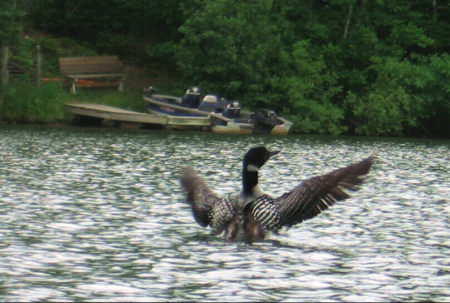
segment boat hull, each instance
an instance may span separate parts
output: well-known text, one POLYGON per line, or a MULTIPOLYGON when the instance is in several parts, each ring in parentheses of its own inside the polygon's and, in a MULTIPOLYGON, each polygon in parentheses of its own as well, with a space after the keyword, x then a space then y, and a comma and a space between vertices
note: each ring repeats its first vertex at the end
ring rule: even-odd
MULTIPOLYGON (((181 98, 173 96, 152 94, 153 95, 148 95, 144 94, 143 98, 148 104, 148 110, 153 114, 163 116, 169 116, 188 117, 194 120, 207 118, 212 120, 209 129, 212 133, 234 134, 268 133, 274 135, 287 135, 292 125, 290 121, 280 117, 276 118, 278 122, 270 131, 266 132, 256 128, 255 124, 250 122, 251 113, 243 112, 242 115, 248 118, 244 119, 232 119, 225 117, 220 113, 201 111, 195 108, 189 108, 181 105, 181 98)), ((188 130, 188 127, 183 128, 188 130)))

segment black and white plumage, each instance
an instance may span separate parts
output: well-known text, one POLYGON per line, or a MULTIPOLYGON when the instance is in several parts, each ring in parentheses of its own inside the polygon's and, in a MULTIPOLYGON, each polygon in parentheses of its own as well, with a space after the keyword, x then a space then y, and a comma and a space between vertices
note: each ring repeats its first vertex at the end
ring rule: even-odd
POLYGON ((316 216, 333 205, 338 201, 351 197, 344 190, 356 191, 363 182, 363 176, 368 173, 373 161, 373 156, 358 162, 332 171, 326 174, 313 177, 303 181, 296 187, 275 199, 263 192, 258 182, 258 171, 270 157, 274 156, 278 151, 272 152, 261 146, 249 150, 244 157, 242 176, 242 191, 238 194, 229 194, 223 197, 217 196, 206 184, 203 179, 194 169, 188 167, 182 170, 181 183, 187 195, 186 200, 191 206, 195 220, 202 226, 211 226, 215 235, 224 232, 225 239, 232 241, 244 241, 248 243, 264 239, 267 232, 276 231, 283 227, 289 227, 316 216))

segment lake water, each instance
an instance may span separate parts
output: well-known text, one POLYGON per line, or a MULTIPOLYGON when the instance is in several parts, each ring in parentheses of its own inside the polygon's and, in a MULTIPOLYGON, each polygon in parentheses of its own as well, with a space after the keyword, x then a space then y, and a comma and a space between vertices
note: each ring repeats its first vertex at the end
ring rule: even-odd
POLYGON ((0 301, 311 301, 390 301, 419 300, 450 301, 450 205, 449 140, 432 140, 364 138, 340 138, 305 136, 231 136, 181 132, 130 131, 107 129, 22 127, 0 126, 0 301), (188 205, 184 203, 178 178, 180 168, 188 164, 198 169, 210 186, 219 194, 240 190, 241 159, 248 148, 260 144, 283 151, 265 165, 261 172, 261 186, 272 195, 280 195, 305 179, 375 154, 378 158, 362 189, 317 217, 272 236, 268 241, 250 245, 226 243, 195 223, 188 205))

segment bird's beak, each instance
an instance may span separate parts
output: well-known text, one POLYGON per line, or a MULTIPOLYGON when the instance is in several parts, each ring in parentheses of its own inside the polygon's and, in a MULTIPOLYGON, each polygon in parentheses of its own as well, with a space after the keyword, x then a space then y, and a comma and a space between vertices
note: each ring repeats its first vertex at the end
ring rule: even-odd
POLYGON ((274 156, 280 152, 281 151, 271 151, 273 152, 269 152, 269 157, 270 159, 273 155, 274 156))

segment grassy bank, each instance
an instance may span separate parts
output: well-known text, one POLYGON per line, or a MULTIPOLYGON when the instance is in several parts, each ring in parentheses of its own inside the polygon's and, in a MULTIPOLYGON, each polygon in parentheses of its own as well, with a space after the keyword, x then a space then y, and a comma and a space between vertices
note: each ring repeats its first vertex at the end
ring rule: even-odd
POLYGON ((61 122, 65 120, 64 104, 68 98, 68 94, 64 93, 57 84, 53 83, 45 84, 38 88, 26 82, 22 82, 16 81, 1 89, 0 94, 0 120, 7 123, 50 123, 61 122))
POLYGON ((62 78, 59 72, 58 57, 81 56, 112 55, 99 53, 85 45, 68 38, 56 38, 44 33, 29 29, 17 40, 9 61, 13 66, 17 66, 21 72, 12 76, 6 87, 0 87, 0 123, 34 123, 45 124, 69 122, 69 117, 65 111, 64 104, 68 102, 104 104, 137 111, 146 111, 146 105, 142 98, 142 89, 150 85, 157 87, 164 93, 180 94, 186 88, 175 79, 177 78, 162 70, 156 71, 144 66, 138 67, 123 60, 125 78, 123 93, 111 88, 79 88, 76 95, 71 94, 67 87, 63 87, 60 82, 42 82, 39 88, 33 81, 36 49, 36 45, 40 45, 43 59, 42 68, 42 78, 62 78))
POLYGON ((43 83, 38 87, 30 82, 14 81, 5 88, 0 89, 0 121, 4 123, 37 123, 42 124, 61 123, 65 123, 69 122, 69 117, 65 111, 64 107, 65 103, 71 102, 82 103, 93 103, 110 105, 132 110, 141 111, 146 111, 145 103, 142 99, 141 93, 135 90, 129 90, 122 93, 109 89, 85 89, 87 90, 80 89, 76 96, 71 94, 58 83, 43 83))

